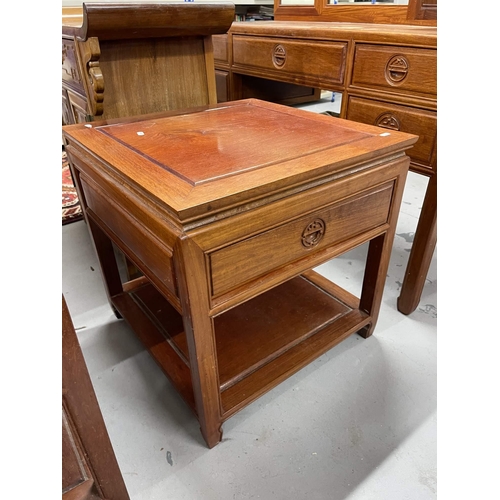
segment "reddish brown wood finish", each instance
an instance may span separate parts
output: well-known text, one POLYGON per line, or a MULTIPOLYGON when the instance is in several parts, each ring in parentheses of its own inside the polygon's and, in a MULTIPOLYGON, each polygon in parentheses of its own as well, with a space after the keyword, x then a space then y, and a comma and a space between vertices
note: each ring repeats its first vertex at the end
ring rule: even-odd
POLYGON ((437 25, 437 0, 409 0, 408 5, 380 4, 376 5, 356 3, 352 4, 334 4, 333 0, 315 0, 313 6, 290 5, 281 5, 281 0, 274 0, 274 19, 278 21, 318 21, 364 23, 422 25, 437 25))
MULTIPOLYGON (((229 34, 215 41, 219 53, 227 53, 224 69, 227 75, 226 93, 229 99, 240 99, 253 83, 259 89, 272 80, 273 94, 261 94, 265 100, 278 100, 280 86, 309 85, 342 93, 341 117, 391 130, 408 132, 419 136, 418 142, 408 153, 411 159, 410 170, 431 177, 437 176, 437 28, 424 20, 419 26, 402 24, 370 24, 362 22, 313 22, 306 16, 300 16, 301 21, 276 21, 253 23, 233 23, 229 34)), ((409 259, 401 295, 406 298, 399 301, 398 310, 409 315, 417 306, 421 296, 425 279, 414 279, 415 275, 425 275, 435 246, 436 192, 429 189, 425 196, 425 209, 422 213, 409 259)), ((352 6, 330 5, 338 13, 343 8, 360 12, 371 11, 371 7, 379 7, 387 14, 398 6, 352 6)), ((320 16, 314 20, 326 20, 320 16)))
POLYGON ((78 12, 75 8, 63 9, 62 42, 63 124, 80 123, 100 117, 107 119, 208 104, 217 102, 212 41, 212 35, 226 33, 234 19, 234 4, 203 3, 138 2, 134 3, 86 3, 78 12))
POLYGON ((62 300, 62 496, 63 500, 91 499, 128 500, 129 498, 104 422, 78 341, 66 302, 63 295, 62 300))
POLYGON ((416 142, 416 136, 310 113, 250 98, 221 105, 114 121, 63 127, 68 153, 112 307, 126 319, 197 416, 206 445, 213 448, 222 438, 221 425, 226 419, 352 333, 371 334, 376 323, 409 159, 404 152, 416 142), (309 270, 314 267, 366 241, 372 241, 360 300, 309 270), (145 275, 141 278, 122 284, 114 256, 112 241, 145 275))

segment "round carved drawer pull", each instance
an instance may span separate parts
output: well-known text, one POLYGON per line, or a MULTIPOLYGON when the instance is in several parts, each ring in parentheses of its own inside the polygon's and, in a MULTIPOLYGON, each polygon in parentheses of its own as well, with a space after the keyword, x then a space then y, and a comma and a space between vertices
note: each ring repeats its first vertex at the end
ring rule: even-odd
POLYGON ((399 131, 400 129, 400 125, 399 121, 393 114, 389 112, 385 112, 377 117, 375 121, 375 125, 384 128, 392 130, 399 131))
POLYGON ((302 234, 302 245, 307 248, 311 248, 317 245, 324 235, 326 226, 325 222, 321 219, 318 218, 309 224, 304 230, 302 234))
POLYGON ((272 58, 273 62, 273 63, 276 67, 280 68, 285 65, 286 59, 286 52, 285 48, 281 45, 276 45, 273 50, 272 58))
POLYGON ((400 55, 396 55, 391 58, 387 63, 385 72, 386 78, 389 83, 396 84, 400 83, 407 77, 409 69, 409 65, 408 61, 404 56, 400 55))

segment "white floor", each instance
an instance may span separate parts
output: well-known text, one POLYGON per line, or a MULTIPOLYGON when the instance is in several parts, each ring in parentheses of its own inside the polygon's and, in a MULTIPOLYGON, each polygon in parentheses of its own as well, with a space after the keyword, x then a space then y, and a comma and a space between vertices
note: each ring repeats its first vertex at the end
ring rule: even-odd
MULTIPOLYGON (((98 265, 85 223, 80 221, 62 227, 63 290, 81 345, 121 471, 132 500, 227 500, 231 499, 334 500, 428 500, 436 498, 436 329, 437 315, 436 292, 436 254, 433 260, 420 305, 412 315, 406 317, 397 311, 396 304, 427 181, 425 177, 410 172, 402 205, 378 324, 373 336, 365 340, 355 334, 226 422, 222 442, 210 451, 204 444, 195 418, 123 320, 116 319, 106 300, 98 265)), ((319 271, 354 293, 359 290, 364 266, 365 245, 320 267, 319 271)))

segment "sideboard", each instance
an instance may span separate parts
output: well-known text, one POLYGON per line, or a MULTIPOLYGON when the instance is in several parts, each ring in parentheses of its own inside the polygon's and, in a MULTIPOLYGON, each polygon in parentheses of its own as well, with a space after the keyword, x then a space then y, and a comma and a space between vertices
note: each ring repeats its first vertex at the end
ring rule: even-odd
POLYGON ((213 36, 215 64, 219 100, 234 100, 250 97, 257 97, 276 102, 280 101, 280 84, 288 94, 293 87, 329 90, 342 93, 340 117, 393 130, 408 132, 419 136, 419 140, 408 153, 411 159, 410 170, 429 177, 429 180, 413 242, 398 303, 398 310, 405 314, 411 314, 418 306, 436 243, 437 187, 437 32, 436 26, 335 22, 271 21, 254 23, 234 22, 228 33, 213 36))

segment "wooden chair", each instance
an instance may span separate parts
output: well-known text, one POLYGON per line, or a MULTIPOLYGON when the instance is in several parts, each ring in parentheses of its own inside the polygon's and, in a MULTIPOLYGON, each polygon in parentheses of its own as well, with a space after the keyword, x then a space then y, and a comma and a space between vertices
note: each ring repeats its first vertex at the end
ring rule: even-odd
POLYGON ((62 40, 63 70, 63 117, 66 111, 66 123, 90 121, 96 118, 111 119, 217 103, 212 39, 212 35, 226 33, 234 18, 234 4, 186 3, 158 3, 152 4, 139 2, 123 4, 96 3, 84 4, 81 10, 75 9, 63 10, 62 40))

